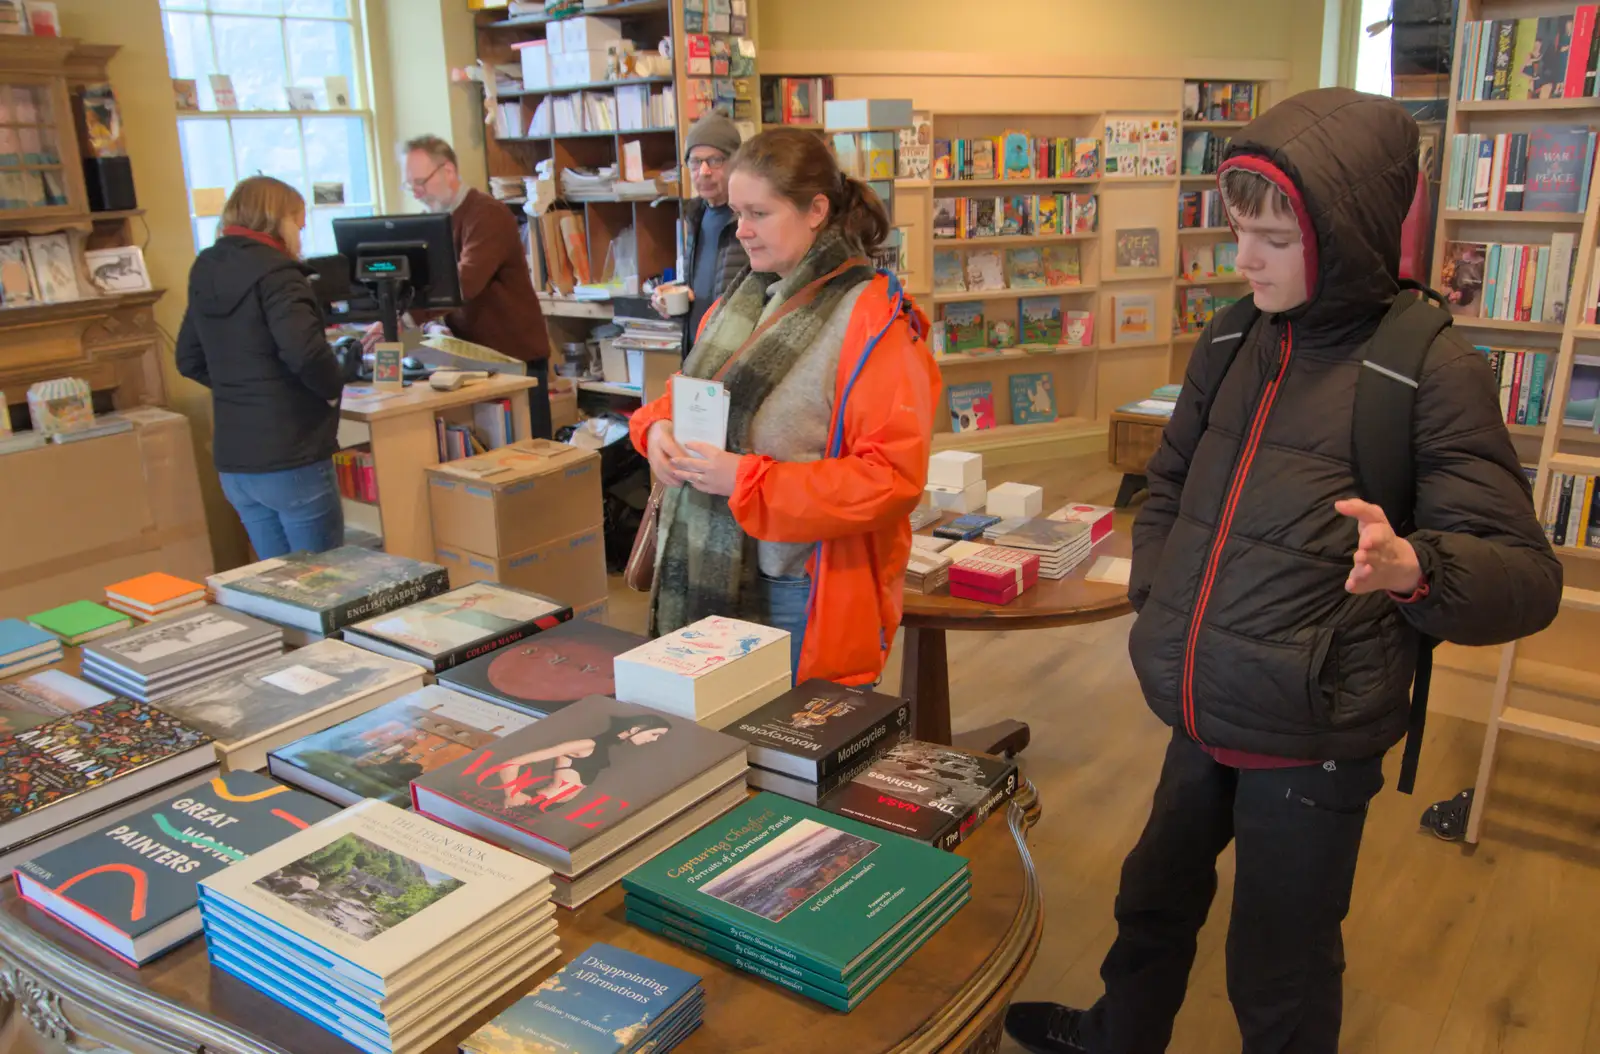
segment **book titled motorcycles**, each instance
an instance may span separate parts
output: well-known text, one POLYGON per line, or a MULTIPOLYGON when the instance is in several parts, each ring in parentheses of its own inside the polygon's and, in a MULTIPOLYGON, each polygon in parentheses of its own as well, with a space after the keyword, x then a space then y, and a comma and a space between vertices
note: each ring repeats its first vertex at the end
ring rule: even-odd
POLYGON ((409 1054, 425 1050, 557 957, 557 942, 548 868, 382 802, 367 800, 201 880, 199 895, 210 963, 370 1054, 409 1054))
POLYGON ((643 864, 622 879, 628 921, 833 1008, 846 1012, 852 1009, 968 901, 970 888, 967 860, 770 793, 760 793, 643 864))
POLYGON ((555 901, 573 908, 607 887, 633 866, 742 801, 746 794, 746 749, 742 740, 701 727, 689 719, 594 695, 509 734, 410 782, 415 811, 541 862, 555 871, 555 901))
POLYGON ((910 733, 909 701, 813 678, 729 726, 724 731, 747 741, 750 765, 748 781, 753 786, 813 804, 860 772, 875 756, 910 733))
POLYGON ((893 745, 822 802, 827 810, 904 835, 943 850, 955 849, 985 819, 1013 797, 1018 785, 1018 770, 1015 761, 926 742, 911 740, 893 745))
POLYGON ((248 771, 217 776, 147 809, 18 865, 14 873, 19 894, 126 960, 141 965, 201 931, 197 886, 200 880, 337 812, 338 807, 248 771))

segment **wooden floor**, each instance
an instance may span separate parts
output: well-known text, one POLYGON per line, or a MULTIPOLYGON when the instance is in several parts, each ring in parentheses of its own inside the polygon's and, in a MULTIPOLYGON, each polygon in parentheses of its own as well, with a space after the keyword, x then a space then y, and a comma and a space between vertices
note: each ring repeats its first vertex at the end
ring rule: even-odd
MULTIPOLYGON (((1398 751, 1386 767, 1390 783, 1372 804, 1346 935, 1347 959, 1344 1054, 1600 1054, 1600 763, 1590 752, 1512 735, 1505 740, 1484 839, 1475 850, 1437 840, 1417 826, 1424 807, 1473 783, 1483 726, 1437 715, 1430 719, 1415 795, 1393 791, 1398 751)), ((1167 734, 1144 704, 1125 655, 1130 617, 1089 627, 1027 633, 960 633, 949 638, 954 724, 957 731, 1012 716, 1030 722, 1034 739, 1022 758, 1045 808, 1032 845, 1045 886, 1046 932, 1040 953, 1018 996, 1086 1006, 1099 994, 1098 964, 1115 936, 1112 908, 1121 861, 1143 827, 1167 734)), ((1170 1049, 1175 1054, 1237 1054, 1241 1045, 1226 994, 1224 948, 1232 879, 1232 850, 1219 861, 1221 883, 1170 1049)), ((990 485, 1008 479, 1044 485, 1049 503, 1073 499, 1109 503, 1118 481, 1099 458, 989 470, 990 485)), ((615 580, 612 620, 625 628, 642 628, 643 606, 615 580)), ((1006 1039, 1002 1052, 1021 1051, 1006 1039)))

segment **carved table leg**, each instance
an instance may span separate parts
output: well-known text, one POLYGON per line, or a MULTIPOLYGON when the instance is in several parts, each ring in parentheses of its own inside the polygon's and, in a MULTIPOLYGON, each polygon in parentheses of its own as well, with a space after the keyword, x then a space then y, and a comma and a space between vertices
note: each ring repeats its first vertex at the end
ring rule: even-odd
POLYGON ((924 741, 959 746, 963 749, 986 753, 1015 755, 1027 746, 1030 740, 1030 728, 1022 722, 1008 720, 952 736, 946 635, 943 630, 907 626, 904 632, 901 693, 913 702, 913 737, 924 741))

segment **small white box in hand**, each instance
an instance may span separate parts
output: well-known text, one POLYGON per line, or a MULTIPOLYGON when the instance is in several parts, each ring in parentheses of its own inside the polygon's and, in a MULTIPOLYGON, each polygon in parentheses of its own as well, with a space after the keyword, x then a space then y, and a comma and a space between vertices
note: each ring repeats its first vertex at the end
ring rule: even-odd
POLYGON ((990 489, 987 496, 987 513, 1007 519, 1038 517, 1042 512, 1043 491, 1041 487, 1006 481, 990 489))
POLYGON ((932 506, 940 511, 964 514, 983 511, 987 497, 987 488, 984 481, 980 481, 960 489, 937 484, 928 484, 925 490, 932 506))
POLYGON ((929 462, 928 483, 959 490, 964 489, 983 480, 983 460, 980 454, 962 451, 942 451, 931 456, 929 462))
POLYGON ((681 447, 693 442, 707 443, 719 449, 726 449, 729 398, 725 388, 720 381, 687 377, 676 373, 671 379, 671 389, 674 439, 681 447))

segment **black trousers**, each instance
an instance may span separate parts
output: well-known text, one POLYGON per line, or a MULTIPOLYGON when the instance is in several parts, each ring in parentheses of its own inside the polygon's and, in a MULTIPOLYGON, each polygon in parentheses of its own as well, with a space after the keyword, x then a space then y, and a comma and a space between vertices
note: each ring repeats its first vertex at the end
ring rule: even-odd
POLYGON ((538 380, 538 387, 528 391, 531 438, 549 439, 553 438, 553 430, 550 404, 548 359, 532 360, 527 363, 527 375, 538 380))
POLYGON ((1242 1033, 1243 1054, 1336 1054, 1341 1021, 1344 960, 1341 925, 1347 913, 1368 803, 1383 785, 1381 757, 1281 769, 1237 770, 1217 763, 1179 730, 1173 730, 1147 826, 1123 867, 1115 909, 1119 935, 1100 969, 1106 992, 1084 1017, 1080 1034, 1092 1054, 1159 1054, 1166 1051, 1196 952, 1196 942, 1217 889, 1216 859, 1230 841, 1236 842, 1236 871, 1231 921, 1226 944, 1228 992, 1242 1033))

